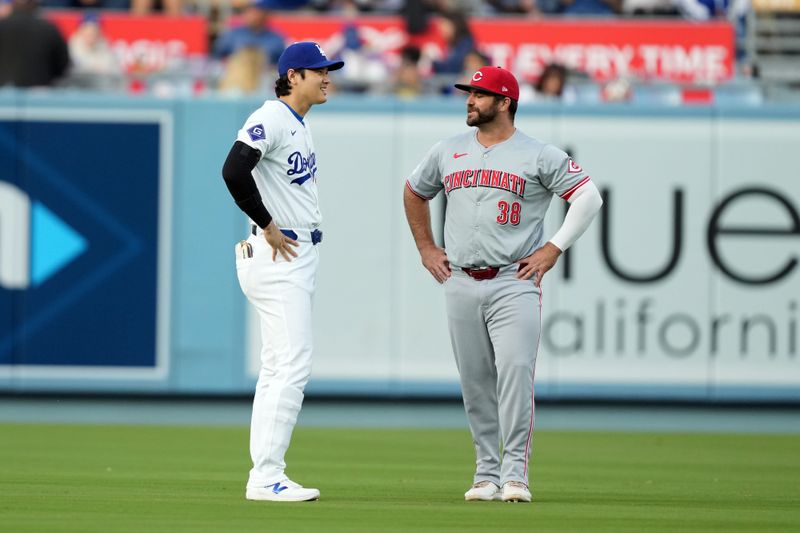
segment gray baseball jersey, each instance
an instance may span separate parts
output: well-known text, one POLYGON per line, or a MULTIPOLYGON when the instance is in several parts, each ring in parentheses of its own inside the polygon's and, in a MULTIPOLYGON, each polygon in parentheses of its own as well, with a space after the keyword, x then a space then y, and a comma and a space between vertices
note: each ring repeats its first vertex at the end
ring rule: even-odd
POLYGON ((516 262, 530 255, 542 245, 544 218, 554 193, 566 200, 591 178, 563 151, 528 136, 518 130, 507 140, 487 148, 477 142, 477 129, 436 143, 406 182, 410 191, 425 199, 431 199, 443 188, 447 196, 445 223, 445 251, 453 269, 444 287, 451 341, 460 377, 463 398, 476 452, 475 482, 490 481, 498 485, 511 481, 528 484, 528 464, 532 446, 534 419, 534 371, 540 333, 541 292, 532 279, 518 280, 516 262), (500 267, 494 278, 475 279, 461 268, 500 267))
POLYGON ((488 148, 477 142, 477 129, 437 142, 411 174, 407 184, 411 191, 425 199, 431 199, 443 188, 448 200, 445 222, 445 248, 450 264, 461 267, 501 266, 508 265, 528 256, 542 244, 544 218, 554 193, 566 200, 591 178, 562 150, 533 138, 518 130, 507 140, 488 148))

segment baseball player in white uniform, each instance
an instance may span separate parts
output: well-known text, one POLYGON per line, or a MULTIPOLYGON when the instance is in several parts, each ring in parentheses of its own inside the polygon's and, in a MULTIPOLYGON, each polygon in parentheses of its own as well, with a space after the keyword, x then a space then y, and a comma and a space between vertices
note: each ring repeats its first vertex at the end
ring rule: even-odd
POLYGON ((246 120, 224 164, 222 173, 226 184, 237 204, 251 220, 251 235, 236 245, 237 274, 243 292, 259 313, 262 339, 261 367, 255 391, 250 436, 250 451, 253 464, 246 487, 246 499, 294 502, 319 499, 319 490, 302 486, 286 477, 284 459, 304 396, 303 392, 311 371, 312 347, 312 300, 322 232, 317 193, 317 162, 310 129, 306 116, 312 106, 327 102, 328 71, 343 68, 344 62, 329 60, 316 42, 299 42, 289 46, 280 57, 275 92, 278 99, 267 101, 246 120))
POLYGON ((404 197, 407 218, 424 266, 445 289, 449 329, 462 389, 463 399, 476 452, 476 470, 471 488, 465 494, 465 500, 496 500, 529 502, 528 468, 534 425, 534 370, 540 335, 541 305, 540 281, 562 253, 584 232, 602 205, 600 193, 587 174, 562 150, 530 137, 513 127, 520 87, 512 73, 497 67, 484 67, 475 72, 469 85, 457 84, 456 88, 467 91, 467 124, 476 128, 435 144, 407 180, 404 197), (443 189, 447 198, 443 249, 436 246, 432 237, 428 201, 443 189), (543 244, 543 220, 554 193, 571 204, 561 228, 543 244))

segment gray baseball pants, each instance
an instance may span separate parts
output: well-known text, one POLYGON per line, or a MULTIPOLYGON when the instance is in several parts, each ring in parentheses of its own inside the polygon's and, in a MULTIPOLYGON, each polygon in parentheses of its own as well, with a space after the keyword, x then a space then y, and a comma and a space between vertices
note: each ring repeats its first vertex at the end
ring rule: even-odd
POLYGON ((446 305, 451 341, 460 378, 464 404, 476 452, 476 468, 474 482, 488 480, 500 486, 509 481, 519 481, 528 484, 528 464, 532 444, 534 421, 533 380, 541 326, 541 292, 531 280, 523 281, 516 279, 517 264, 501 268, 495 279, 477 281, 457 267, 453 267, 452 275, 445 284, 446 305))

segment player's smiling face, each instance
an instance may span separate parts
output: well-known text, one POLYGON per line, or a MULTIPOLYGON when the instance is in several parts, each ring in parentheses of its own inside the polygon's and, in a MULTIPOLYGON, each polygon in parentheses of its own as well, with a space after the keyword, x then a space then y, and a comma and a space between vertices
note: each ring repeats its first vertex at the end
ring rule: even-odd
POLYGON ((305 69, 305 77, 296 76, 297 85, 292 90, 293 94, 296 90, 298 96, 310 105, 323 103, 327 101, 327 93, 330 82, 327 68, 321 69, 305 69))
POLYGON ((490 94, 474 90, 470 92, 466 102, 467 106, 467 119, 466 121, 469 126, 477 126, 488 123, 493 121, 497 115, 498 111, 499 102, 497 102, 494 96, 490 94))

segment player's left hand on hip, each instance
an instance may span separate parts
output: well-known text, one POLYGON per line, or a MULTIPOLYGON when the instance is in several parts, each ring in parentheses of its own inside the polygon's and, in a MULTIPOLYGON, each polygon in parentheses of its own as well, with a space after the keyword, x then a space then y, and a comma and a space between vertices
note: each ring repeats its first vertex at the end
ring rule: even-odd
POLYGON ((518 262, 519 268, 516 277, 521 280, 527 280, 536 275, 534 283, 539 288, 544 275, 548 271, 554 266, 562 252, 557 246, 548 241, 541 247, 534 251, 534 253, 518 262))

